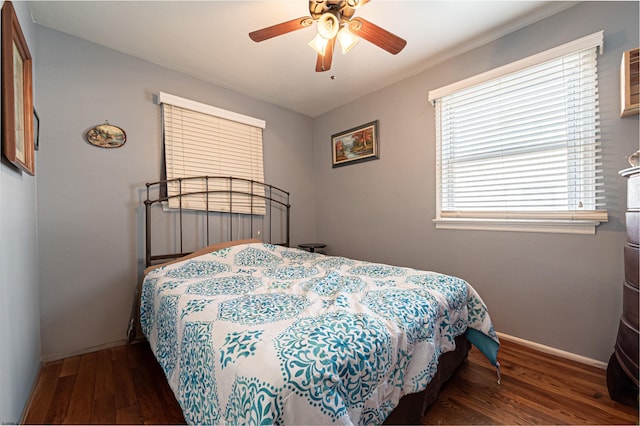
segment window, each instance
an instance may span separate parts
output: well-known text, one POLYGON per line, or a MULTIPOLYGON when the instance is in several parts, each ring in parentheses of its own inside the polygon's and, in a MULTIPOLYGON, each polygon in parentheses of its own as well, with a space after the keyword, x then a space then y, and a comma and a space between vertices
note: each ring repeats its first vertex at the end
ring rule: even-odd
POLYGON ((597 72, 597 49, 602 47, 604 33, 600 32, 522 60, 454 84, 429 92, 429 99, 435 103, 437 158, 437 228, 509 230, 540 232, 595 233, 595 226, 606 220, 600 147, 597 72))
MULTIPOLYGON (((183 177, 215 176, 243 178, 264 183, 262 131, 265 127, 264 121, 188 100, 161 92, 158 99, 162 109, 162 123, 167 180, 183 177)), ((182 192, 213 190, 225 191, 231 188, 221 186, 221 182, 203 179, 182 182, 182 189, 177 183, 169 184, 167 189, 169 196, 182 192)), ((264 203, 247 196, 244 200, 236 195, 233 199, 233 213, 264 214, 264 203)), ((210 211, 230 212, 229 194, 222 192, 208 197, 210 211)), ((207 198, 203 195, 184 197, 182 208, 200 210, 206 209, 207 198)), ((249 182, 238 180, 233 183, 235 190, 264 195, 264 190, 262 186, 253 187, 249 182)), ((170 199, 169 208, 178 208, 176 199, 170 199)))

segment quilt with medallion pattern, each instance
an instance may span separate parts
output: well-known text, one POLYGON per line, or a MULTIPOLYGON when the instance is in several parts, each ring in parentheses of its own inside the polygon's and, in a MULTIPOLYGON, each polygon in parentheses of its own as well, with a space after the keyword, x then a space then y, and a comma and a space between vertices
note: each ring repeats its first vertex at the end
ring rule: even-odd
POLYGON ((261 243, 234 246, 153 270, 145 278, 142 289, 140 315, 142 329, 182 408, 186 421, 191 424, 380 424, 396 406, 403 395, 423 391, 433 376, 441 354, 455 349, 454 338, 471 328, 497 344, 498 340, 485 306, 476 291, 462 279, 437 273, 330 256, 261 243))

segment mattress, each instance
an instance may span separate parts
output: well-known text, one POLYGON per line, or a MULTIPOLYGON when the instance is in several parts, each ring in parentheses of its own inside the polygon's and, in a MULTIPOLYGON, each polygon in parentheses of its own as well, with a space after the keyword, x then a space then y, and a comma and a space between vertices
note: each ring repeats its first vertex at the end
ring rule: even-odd
POLYGON ((140 313, 141 326, 189 424, 381 424, 404 396, 424 391, 436 373, 440 356, 455 349, 457 336, 467 335, 496 363, 498 340, 485 304, 471 285, 459 278, 432 272, 330 256, 262 243, 243 243, 156 268, 146 275, 141 292, 140 313))

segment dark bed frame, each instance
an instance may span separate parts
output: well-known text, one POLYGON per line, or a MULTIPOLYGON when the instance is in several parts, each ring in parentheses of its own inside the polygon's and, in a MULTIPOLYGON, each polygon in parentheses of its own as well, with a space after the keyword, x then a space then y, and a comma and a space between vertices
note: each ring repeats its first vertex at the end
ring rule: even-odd
MULTIPOLYGON (((256 181, 231 177, 204 177, 173 179, 147 183, 147 196, 145 202, 145 268, 190 254, 194 251, 210 244, 210 220, 227 221, 227 236, 218 242, 254 238, 277 245, 290 246, 290 214, 289 193, 277 187, 256 181), (266 211, 262 224, 267 226, 265 234, 255 235, 258 227, 254 226, 255 214, 219 213, 207 210, 195 214, 182 208, 182 198, 191 195, 205 195, 208 206, 209 195, 224 193, 229 194, 229 211, 233 211, 233 197, 239 195, 245 197, 264 200, 266 211), (176 252, 157 254, 152 254, 151 238, 154 206, 167 202, 172 198, 178 199, 178 209, 170 209, 169 213, 174 215, 177 239, 176 252), (198 216, 205 223, 201 232, 207 235, 191 250, 184 250, 184 226, 187 215, 191 219, 198 216), (183 189, 183 184, 192 179, 206 180, 205 190, 190 192, 183 189), (248 227, 248 231, 237 231, 234 236, 234 221, 240 220, 240 215, 248 227), (226 190, 209 190, 209 183, 216 181, 229 183, 226 190), (284 222, 283 229, 272 233, 272 225, 279 215, 285 215, 279 219, 284 222), (241 181, 249 184, 251 191, 235 190, 233 184, 241 181), (171 196, 167 195, 167 184, 178 183, 178 193, 171 196)), ((434 403, 442 386, 451 378, 457 369, 467 358, 471 345, 462 334, 456 338, 456 350, 444 354, 440 357, 436 373, 426 389, 417 393, 406 395, 400 400, 399 404, 386 419, 384 424, 420 424, 425 413, 429 406, 434 403)), ((157 209, 166 214, 166 209, 157 209)), ((131 329, 129 335, 131 341, 131 329)))
POLYGON ((210 224, 212 219, 226 220, 228 232, 228 236, 221 236, 221 242, 241 239, 258 238, 268 243, 286 246, 290 246, 290 193, 272 185, 248 179, 224 176, 200 176, 158 181, 146 184, 145 217, 145 268, 156 263, 178 258, 189 254, 194 250, 207 246, 212 243, 210 224), (177 242, 179 246, 178 252, 153 255, 151 242, 153 206, 160 204, 167 203, 172 199, 176 199, 179 207, 171 209, 171 213, 177 217, 177 242), (184 250, 184 229, 187 216, 194 221, 204 214, 204 238, 199 247, 195 247, 191 250, 184 250), (209 197, 221 194, 228 195, 228 212, 217 212, 209 208, 209 197), (194 211, 183 208, 182 199, 189 196, 204 196, 206 209, 194 211), (250 201, 249 213, 233 213, 234 201, 241 197, 250 201), (272 224, 280 215, 285 224, 278 239, 274 238, 272 224), (204 182, 204 190, 189 191, 184 187, 191 181, 204 182), (234 234, 234 221, 243 220, 250 229, 234 234), (259 227, 254 225, 259 216, 263 216, 263 224, 267 224, 264 234, 255 235, 259 227), (176 183, 179 191, 173 195, 168 195, 167 186, 176 183), (265 215, 257 215, 258 201, 265 202, 265 215), (236 189, 240 182, 251 190, 236 189), (216 189, 216 183, 222 183, 227 189, 216 189))

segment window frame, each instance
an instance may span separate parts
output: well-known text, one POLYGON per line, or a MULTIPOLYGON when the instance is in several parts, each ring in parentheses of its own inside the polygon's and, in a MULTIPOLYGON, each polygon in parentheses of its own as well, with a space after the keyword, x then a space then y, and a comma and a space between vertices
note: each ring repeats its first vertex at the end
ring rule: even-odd
MULTIPOLYGON (((436 160, 436 217, 433 221, 437 229, 481 230, 498 231, 535 232, 581 234, 595 234, 596 227, 602 222, 606 222, 608 218, 606 210, 600 209, 589 211, 543 212, 522 212, 518 211, 506 212, 447 212, 443 214, 442 207, 441 179, 442 173, 439 155, 442 148, 442 143, 436 130, 436 146, 437 151, 436 160)), ((603 51, 603 30, 593 34, 497 68, 488 71, 437 89, 430 91, 428 97, 429 101, 435 106, 436 102, 442 97, 507 75, 533 67, 546 62, 580 52, 587 49, 598 48, 601 55, 603 51)), ((436 121, 436 129, 440 124, 436 121)))
MULTIPOLYGON (((189 192, 204 191, 199 195, 191 195, 182 198, 182 209, 187 210, 258 215, 265 215, 265 202, 248 195, 244 201, 236 194, 234 198, 232 211, 228 192, 232 188, 222 185, 220 178, 205 180, 204 176, 215 178, 237 177, 233 190, 264 196, 264 187, 254 188, 250 181, 264 182, 263 131, 266 127, 266 121, 166 93, 159 91, 157 104, 161 106, 164 172, 167 179, 194 177, 202 177, 202 180, 188 180, 190 186, 179 190, 179 182, 170 182, 166 185, 169 196, 185 189, 189 192), (230 161, 215 164, 225 158, 230 161), (205 191, 216 191, 206 196, 205 191), (238 145, 228 145, 232 142, 238 142, 238 145), (192 173, 183 173, 188 170, 192 173)), ((177 200, 172 198, 163 206, 167 209, 177 208, 177 200)))

